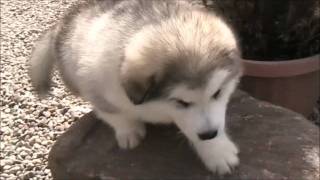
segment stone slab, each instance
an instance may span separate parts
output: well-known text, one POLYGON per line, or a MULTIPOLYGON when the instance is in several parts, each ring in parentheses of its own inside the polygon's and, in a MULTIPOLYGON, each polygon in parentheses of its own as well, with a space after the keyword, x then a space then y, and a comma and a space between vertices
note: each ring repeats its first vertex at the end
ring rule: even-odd
POLYGON ((257 179, 305 179, 315 180, 319 178, 319 128, 307 120, 303 116, 291 111, 253 98, 244 93, 239 91, 234 96, 229 106, 227 119, 228 131, 235 142, 240 148, 240 164, 231 175, 220 177, 213 175, 207 171, 181 133, 173 126, 148 126, 146 139, 134 150, 126 151, 118 148, 113 134, 113 130, 96 118, 93 112, 85 115, 57 140, 49 155, 49 166, 55 179, 82 180, 147 179, 219 179, 223 180, 234 179, 240 180, 257 179))

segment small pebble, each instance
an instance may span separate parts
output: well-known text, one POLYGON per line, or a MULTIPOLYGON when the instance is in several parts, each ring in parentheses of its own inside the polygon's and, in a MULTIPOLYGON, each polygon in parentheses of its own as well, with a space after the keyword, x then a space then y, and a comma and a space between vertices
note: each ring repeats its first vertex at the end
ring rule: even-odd
POLYGON ((3 168, 3 170, 7 170, 10 169, 11 166, 9 165, 5 165, 3 168))
POLYGON ((48 117, 47 118, 51 116, 51 113, 48 111, 46 111, 42 113, 46 116, 44 117, 48 117))

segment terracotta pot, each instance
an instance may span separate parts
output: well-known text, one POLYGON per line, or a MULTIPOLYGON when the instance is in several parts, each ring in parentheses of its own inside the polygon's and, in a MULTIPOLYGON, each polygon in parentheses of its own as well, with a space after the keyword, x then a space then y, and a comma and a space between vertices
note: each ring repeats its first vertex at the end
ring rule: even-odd
POLYGON ((244 65, 244 75, 240 87, 255 97, 293 110, 307 116, 311 114, 316 102, 319 97, 320 71, 320 54, 310 57, 292 60, 282 61, 268 61, 242 60, 244 65))

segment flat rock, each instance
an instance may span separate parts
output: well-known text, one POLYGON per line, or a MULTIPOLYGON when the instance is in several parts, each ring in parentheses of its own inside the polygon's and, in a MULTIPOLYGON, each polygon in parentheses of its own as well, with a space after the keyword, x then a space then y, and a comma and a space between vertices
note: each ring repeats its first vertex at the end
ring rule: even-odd
POLYGON ((206 169, 181 133, 173 126, 148 126, 146 139, 136 148, 132 150, 120 150, 117 146, 112 129, 96 118, 93 112, 85 115, 57 140, 49 155, 49 165, 54 179, 87 180, 138 179, 217 179, 225 180, 230 179, 244 180, 253 179, 297 179, 312 180, 319 179, 319 128, 295 112, 257 100, 240 91, 234 95, 229 106, 227 119, 228 131, 232 138, 240 148, 240 164, 231 175, 220 177, 211 174, 206 169))

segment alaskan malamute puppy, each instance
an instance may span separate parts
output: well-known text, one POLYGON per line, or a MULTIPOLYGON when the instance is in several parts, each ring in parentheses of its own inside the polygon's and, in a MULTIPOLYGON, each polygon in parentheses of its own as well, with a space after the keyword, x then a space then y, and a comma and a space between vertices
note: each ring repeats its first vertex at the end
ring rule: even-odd
POLYGON ((230 96, 236 87, 241 73, 241 67, 239 63, 239 52, 234 34, 221 18, 198 6, 193 6, 189 1, 169 0, 95 0, 75 7, 64 19, 45 34, 38 43, 32 55, 30 75, 34 86, 40 94, 45 94, 49 88, 52 68, 55 62, 66 84, 70 90, 92 103, 95 112, 100 118, 114 129, 118 144, 121 148, 128 149, 136 147, 146 134, 144 123, 175 123, 189 140, 207 168, 211 171, 221 174, 229 173, 233 167, 239 163, 237 147, 229 138, 225 131, 225 116, 227 104, 230 96))

